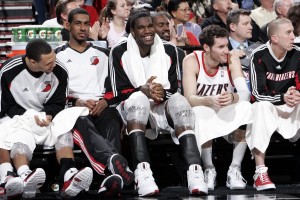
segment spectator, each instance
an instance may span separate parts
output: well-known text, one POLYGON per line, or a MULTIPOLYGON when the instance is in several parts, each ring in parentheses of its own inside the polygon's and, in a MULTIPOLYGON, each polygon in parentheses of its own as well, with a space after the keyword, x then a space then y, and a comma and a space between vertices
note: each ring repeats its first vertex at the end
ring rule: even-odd
POLYGON ((277 17, 275 11, 273 7, 274 0, 260 0, 261 6, 251 11, 251 17, 256 23, 260 28, 264 25, 275 19, 277 17))
POLYGON ((252 35, 252 30, 251 19, 250 17, 251 11, 240 9, 234 9, 236 10, 231 10, 228 14, 226 22, 230 34, 229 35, 229 42, 228 46, 230 51, 233 49, 236 49, 243 50, 249 46, 250 46, 251 42, 247 40, 251 39, 252 35))
POLYGON ((226 20, 227 15, 230 10, 232 9, 232 1, 230 0, 211 0, 211 9, 213 13, 213 15, 212 16, 205 19, 201 25, 202 30, 203 29, 208 26, 213 24, 218 25, 226 29, 227 29, 226 20))
POLYGON ((189 21, 190 14, 191 10, 187 1, 174 0, 170 0, 168 4, 168 11, 171 15, 174 21, 174 25, 177 32, 177 41, 179 46, 193 45, 194 46, 200 45, 199 43, 199 39, 198 39, 201 32, 201 28, 198 24, 190 22, 189 21), (181 29, 180 34, 178 31, 181 29), (181 28, 178 27, 181 26, 181 28))
POLYGON ((77 0, 79 6, 84 9, 89 13, 90 17, 90 24, 92 28, 94 24, 97 20, 98 21, 99 18, 97 10, 91 5, 86 4, 86 0, 77 0))
MULTIPOLYGON (((287 13, 289 9, 293 4, 293 0, 275 0, 273 5, 275 12, 277 16, 277 18, 287 18, 287 13)), ((261 31, 260 40, 262 43, 266 43, 268 40, 267 28, 269 23, 267 23, 261 27, 261 31)))
MULTIPOLYGON (((44 26, 53 27, 60 27, 65 28, 66 23, 69 12, 74 9, 79 7, 77 0, 58 0, 58 1, 55 8, 56 16, 56 18, 54 18, 47 20, 43 23, 44 26)), ((66 31, 63 31, 62 34, 65 34, 66 31)), ((65 37, 64 35, 63 37, 65 37)))
POLYGON ((108 43, 108 47, 110 48, 116 44, 125 33, 125 31, 126 21, 129 15, 130 11, 125 0, 108 0, 106 7, 101 11, 106 13, 101 14, 101 16, 110 20, 109 26, 109 30, 107 34, 107 38, 106 39, 108 43))
POLYGON ((299 47, 300 43, 300 36, 299 38, 300 34, 300 4, 298 3, 293 5, 292 5, 288 11, 287 18, 292 22, 294 29, 294 35, 296 36, 295 41, 295 42, 299 47))

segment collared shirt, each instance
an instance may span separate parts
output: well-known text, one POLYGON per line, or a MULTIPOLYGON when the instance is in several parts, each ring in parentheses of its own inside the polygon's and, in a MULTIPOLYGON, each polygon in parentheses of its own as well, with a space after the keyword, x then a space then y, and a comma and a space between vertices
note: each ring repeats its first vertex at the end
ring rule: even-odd
MULTIPOLYGON (((229 36, 229 40, 231 44, 233 50, 234 49, 238 49, 238 47, 239 47, 241 43, 236 41, 230 37, 229 36)), ((248 41, 246 40, 242 43, 245 49, 246 48, 250 45, 248 45, 248 41)))

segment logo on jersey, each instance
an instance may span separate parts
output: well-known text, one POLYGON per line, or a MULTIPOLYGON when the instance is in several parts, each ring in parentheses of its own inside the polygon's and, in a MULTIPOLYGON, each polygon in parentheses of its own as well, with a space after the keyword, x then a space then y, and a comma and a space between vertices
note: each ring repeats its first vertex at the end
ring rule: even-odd
POLYGON ((51 87, 51 82, 49 81, 45 81, 45 82, 41 84, 41 85, 42 92, 47 92, 51 90, 52 86, 51 87))
POLYGON ((281 68, 281 66, 279 65, 275 68, 280 70, 281 68))
POLYGON ((92 65, 97 65, 99 62, 99 58, 96 56, 94 56, 90 58, 91 64, 92 65))

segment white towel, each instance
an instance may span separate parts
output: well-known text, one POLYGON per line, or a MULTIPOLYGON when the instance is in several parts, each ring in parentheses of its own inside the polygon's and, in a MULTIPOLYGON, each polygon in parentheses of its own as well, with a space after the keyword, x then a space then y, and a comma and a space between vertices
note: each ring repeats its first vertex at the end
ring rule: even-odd
POLYGON ((123 67, 132 85, 136 88, 142 85, 146 84, 147 80, 152 76, 158 77, 153 81, 162 85, 164 89, 170 89, 170 84, 168 78, 168 73, 171 63, 170 59, 165 52, 163 44, 161 40, 157 34, 155 34, 154 43, 151 48, 149 70, 147 70, 147 73, 145 72, 140 54, 139 48, 135 40, 130 33, 127 40, 127 51, 124 56, 123 63, 123 67))
POLYGON ((61 135, 66 133, 70 131, 74 126, 78 117, 81 116, 85 116, 89 114, 88 108, 84 107, 73 107, 64 110, 57 114, 48 127, 41 127, 36 124, 34 117, 34 115, 38 115, 40 119, 46 119, 46 114, 43 112, 38 112, 34 110, 28 110, 22 115, 17 115, 12 118, 7 120, 0 124, 0 148, 10 150, 14 143, 21 142, 27 145, 33 153, 37 143, 38 144, 49 146, 54 146, 57 142, 57 138, 61 135))

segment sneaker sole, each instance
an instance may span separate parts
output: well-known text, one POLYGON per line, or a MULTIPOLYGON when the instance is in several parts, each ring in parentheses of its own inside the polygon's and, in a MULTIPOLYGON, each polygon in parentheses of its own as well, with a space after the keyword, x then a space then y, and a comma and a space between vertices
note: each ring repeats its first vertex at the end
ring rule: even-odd
POLYGON ((122 189, 123 181, 121 176, 117 174, 112 174, 114 175, 109 176, 102 181, 99 191, 98 189, 98 195, 101 199, 104 198, 111 198, 118 197, 122 189))
POLYGON ((231 187, 230 184, 229 185, 226 181, 226 187, 230 189, 231 190, 242 190, 246 188, 246 186, 242 186, 238 187, 240 186, 235 187, 231 187))
POLYGON ((14 197, 18 196, 22 194, 24 189, 24 185, 23 181, 20 177, 16 177, 11 180, 13 181, 8 181, 5 186, 5 191, 6 195, 5 195, 8 199, 14 197))
POLYGON ((74 197, 83 190, 88 190, 92 182, 93 178, 93 172, 91 168, 87 167, 78 172, 78 173, 74 175, 70 184, 66 190, 60 193, 63 198, 71 197, 74 197))
POLYGON ((201 190, 195 189, 191 191, 190 194, 191 195, 207 195, 208 193, 208 191, 206 191, 206 192, 201 190))
POLYGON ((117 155, 112 156, 109 161, 110 170, 113 174, 117 174, 121 176, 125 185, 128 186, 134 181, 134 177, 133 172, 127 171, 126 169, 128 168, 128 164, 125 158, 116 154, 117 155))
POLYGON ((44 170, 40 168, 38 168, 30 174, 24 181, 24 188, 22 196, 24 198, 34 198, 36 194, 36 190, 41 187, 44 183, 46 178, 46 175, 44 170), (25 184, 26 182, 26 186, 25 184))
POLYGON ((271 191, 276 190, 276 188, 274 184, 270 184, 262 186, 257 187, 254 183, 253 186, 257 191, 271 191))
POLYGON ((145 194, 139 194, 140 197, 146 197, 155 196, 159 194, 159 189, 155 190, 149 193, 145 194))

